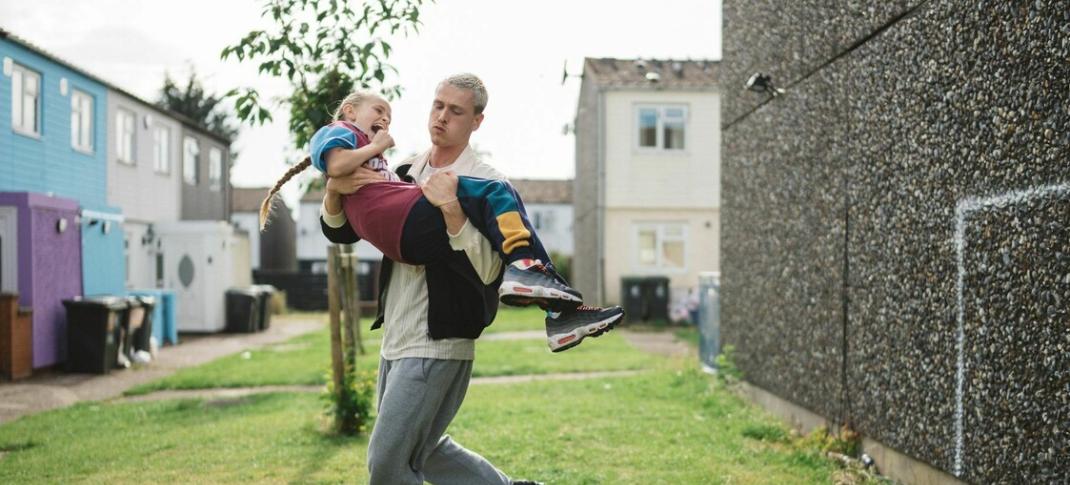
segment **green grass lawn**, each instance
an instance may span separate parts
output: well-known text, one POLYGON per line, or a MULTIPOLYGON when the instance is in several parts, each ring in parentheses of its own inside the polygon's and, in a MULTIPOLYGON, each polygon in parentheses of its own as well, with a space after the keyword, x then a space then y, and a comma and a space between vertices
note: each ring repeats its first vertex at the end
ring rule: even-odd
MULTIPOLYGON (((711 378, 691 369, 665 369, 639 376, 575 381, 483 386, 473 385, 458 417, 449 430, 456 440, 483 454, 511 475, 564 484, 608 483, 665 484, 720 483, 828 483, 835 467, 814 452, 801 451, 785 444, 746 438, 748 430, 780 426, 715 383, 711 378)), ((77 482, 104 483, 151 482, 212 483, 229 482, 366 482, 366 439, 341 439, 322 433, 321 402, 312 394, 268 394, 227 401, 176 400, 146 403, 106 404, 90 403, 24 418, 0 427, 0 449, 9 450, 0 460, 0 483, 77 482)))
MULTIPOLYGON (((126 393, 134 395, 165 389, 189 389, 275 385, 324 384, 330 362, 330 347, 329 332, 325 329, 298 337, 287 342, 221 358, 201 366, 184 369, 166 378, 140 385, 126 393)), ((613 370, 653 369, 660 362, 658 358, 639 352, 619 335, 612 332, 596 339, 590 339, 572 350, 556 354, 550 352, 543 338, 519 340, 477 340, 475 367, 472 372, 475 377, 613 370)), ((526 330, 536 325, 542 327, 542 313, 537 311, 505 309, 492 327, 521 330, 501 330, 497 332, 526 330)), ((367 354, 358 358, 358 368, 373 371, 378 367, 378 340, 369 340, 366 344, 367 354)), ((381 332, 364 332, 365 339, 381 337, 381 332)))
MULTIPOLYGON (((543 339, 478 341, 475 375, 539 374, 590 370, 649 369, 636 376, 471 386, 461 411, 448 431, 455 439, 481 453, 514 477, 536 479, 555 484, 830 483, 839 469, 813 448, 793 443, 786 428, 724 387, 719 381, 698 371, 694 362, 648 355, 638 351, 615 332, 561 354, 550 354, 543 339)), ((23 418, 0 426, 0 483, 124 483, 139 482, 214 483, 366 483, 367 438, 342 438, 327 433, 322 400, 314 393, 269 393, 234 399, 201 400, 193 399, 135 403, 87 403, 23 418)), ((213 361, 139 388, 138 393, 159 389, 323 383, 329 357, 326 330, 301 336, 284 343, 213 361)), ((541 313, 505 310, 500 331, 541 328, 541 313)), ((372 369, 377 362, 377 347, 371 343, 360 365, 372 369)))

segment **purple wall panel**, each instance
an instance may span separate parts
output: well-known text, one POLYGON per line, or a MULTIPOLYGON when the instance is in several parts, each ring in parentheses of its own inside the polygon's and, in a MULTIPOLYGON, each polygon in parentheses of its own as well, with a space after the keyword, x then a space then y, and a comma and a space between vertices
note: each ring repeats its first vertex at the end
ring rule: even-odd
POLYGON ((82 294, 81 257, 81 241, 79 225, 74 222, 79 208, 75 201, 30 193, 0 193, 0 205, 17 207, 19 220, 18 272, 19 276, 20 304, 33 308, 33 367, 38 368, 64 362, 66 349, 66 319, 62 301, 82 294), (67 219, 67 229, 61 233, 56 229, 60 219, 67 219))

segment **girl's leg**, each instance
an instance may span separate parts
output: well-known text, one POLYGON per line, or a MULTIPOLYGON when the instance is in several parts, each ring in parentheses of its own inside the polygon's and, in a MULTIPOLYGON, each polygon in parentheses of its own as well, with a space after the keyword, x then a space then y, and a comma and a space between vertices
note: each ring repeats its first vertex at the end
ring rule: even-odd
POLYGON ((523 203, 516 191, 508 182, 503 181, 461 176, 458 180, 457 198, 470 222, 479 229, 501 255, 506 263, 511 263, 521 259, 532 259, 549 260, 523 209, 523 203))
POLYGON ((436 261, 444 260, 452 251, 449 241, 445 222, 440 209, 433 206, 425 197, 421 197, 410 211, 404 223, 401 241, 401 254, 406 263, 416 265, 426 265, 436 261))

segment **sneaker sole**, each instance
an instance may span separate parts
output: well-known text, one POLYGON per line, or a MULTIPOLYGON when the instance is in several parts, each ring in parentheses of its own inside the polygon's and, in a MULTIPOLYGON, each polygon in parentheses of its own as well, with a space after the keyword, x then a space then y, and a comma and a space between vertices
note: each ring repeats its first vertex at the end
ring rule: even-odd
POLYGON ((612 329, 618 323, 624 318, 624 312, 606 319, 583 326, 578 327, 570 332, 552 335, 547 338, 549 347, 552 352, 561 352, 572 348, 578 345, 587 337, 598 337, 612 329))
POLYGON ((522 285, 512 282, 504 282, 499 289, 499 298, 501 302, 507 305, 520 307, 536 305, 543 309, 557 312, 575 310, 583 301, 574 295, 552 288, 522 285))

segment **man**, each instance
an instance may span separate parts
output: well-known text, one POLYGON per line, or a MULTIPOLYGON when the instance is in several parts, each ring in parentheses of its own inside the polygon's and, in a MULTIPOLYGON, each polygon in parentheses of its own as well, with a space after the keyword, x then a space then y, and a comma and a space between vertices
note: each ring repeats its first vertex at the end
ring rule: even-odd
MULTIPOLYGON (((506 484, 535 482, 515 482, 481 456, 462 447, 444 433, 462 403, 471 375, 475 339, 494 318, 498 305, 497 289, 502 273, 502 261, 486 239, 468 221, 456 200, 457 175, 504 180, 502 173, 477 160, 468 140, 481 124, 488 96, 481 80, 470 73, 448 77, 437 86, 428 126, 432 149, 401 164, 396 173, 423 185, 425 197, 443 211, 453 256, 444 261, 426 266, 411 266, 384 259, 380 277, 379 314, 373 328, 383 327, 378 386, 379 413, 369 442, 368 463, 372 484, 422 484, 425 480, 435 484, 506 484)), ((342 214, 341 195, 353 192, 363 185, 383 179, 381 175, 365 169, 350 177, 328 180, 320 224, 329 241, 353 244, 358 238, 342 214)))

